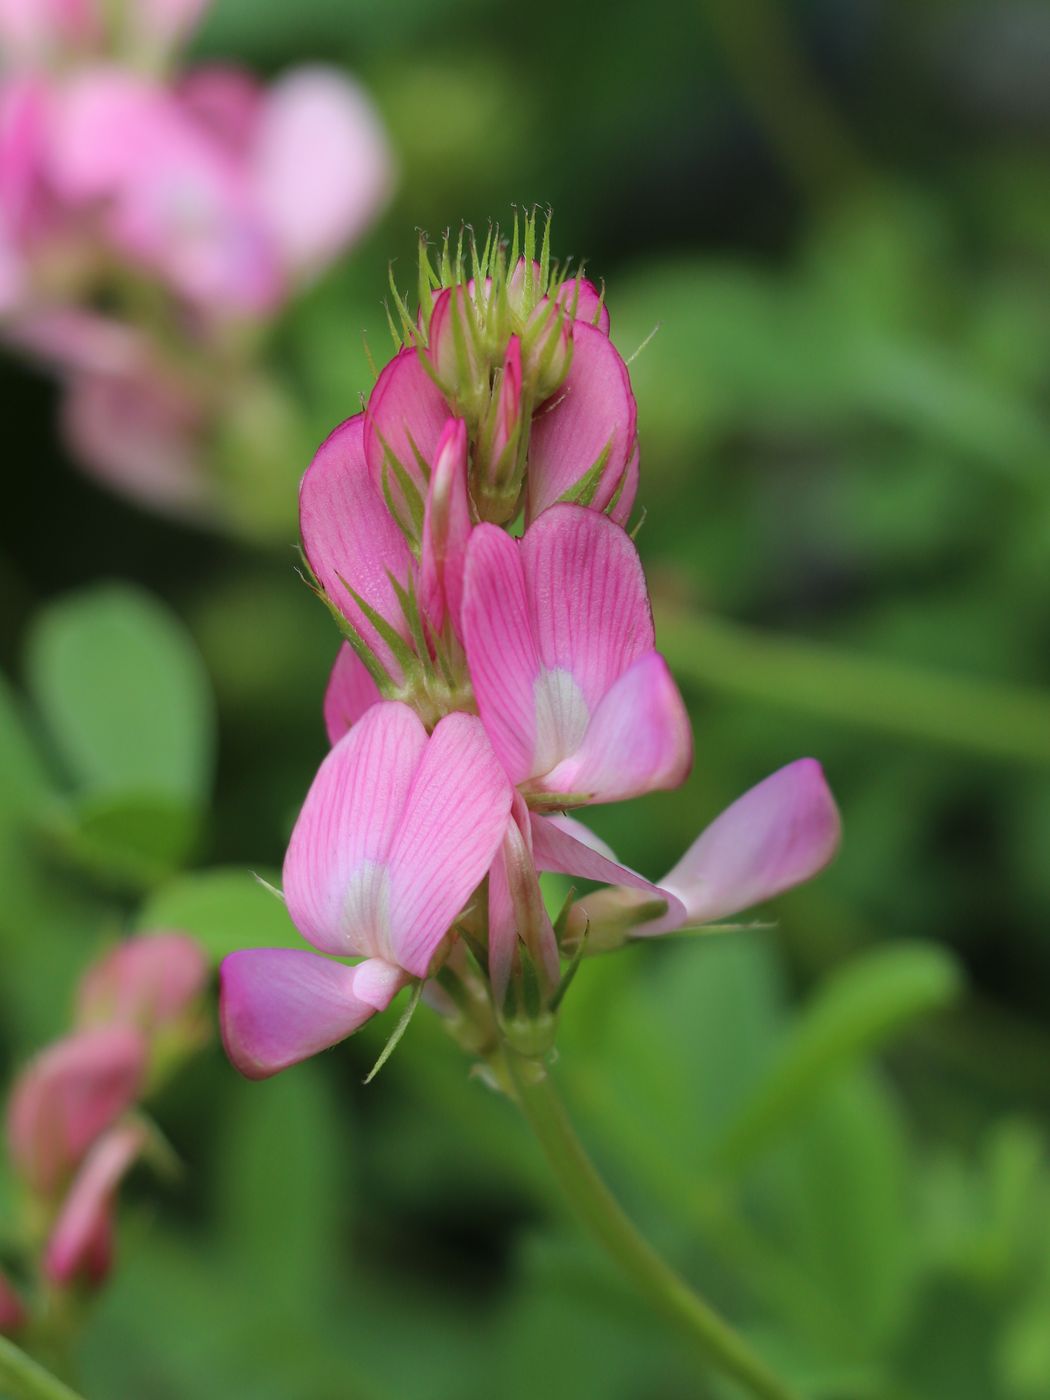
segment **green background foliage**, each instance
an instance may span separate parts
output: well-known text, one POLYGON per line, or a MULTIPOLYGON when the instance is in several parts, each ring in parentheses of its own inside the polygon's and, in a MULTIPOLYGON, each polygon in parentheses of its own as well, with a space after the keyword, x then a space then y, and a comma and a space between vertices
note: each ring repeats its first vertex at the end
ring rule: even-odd
MULTIPOLYGON (((696 772, 680 791, 593 813, 593 824, 631 864, 657 877, 720 807, 775 767, 808 752, 823 760, 846 820, 842 856, 820 881, 777 902, 775 928, 668 941, 585 962, 565 1004, 557 1074, 589 1147, 648 1235, 814 1400, 1038 1400, 1050 1393, 1050 995, 1050 201, 1046 196, 1048 11, 1039 6, 704 0, 517 7, 417 0, 216 0, 195 56, 237 59, 264 73, 321 56, 357 72, 375 94, 399 154, 400 191, 379 229, 289 313, 274 347, 316 441, 356 407, 372 381, 360 334, 384 354, 386 259, 396 257, 408 284, 416 229, 485 221, 533 200, 554 206, 554 245, 606 281, 615 342, 632 361, 642 447, 643 550, 660 632, 696 723, 696 772)), ((383 1024, 267 1085, 241 1082, 212 1042, 153 1105, 186 1170, 175 1186, 133 1176, 122 1217, 119 1265, 87 1332, 78 1378, 89 1400, 345 1400, 729 1396, 563 1217, 526 1131, 423 1013, 376 1082, 360 1085, 384 1038, 383 1024)), ((62 454, 53 385, 5 360, 9 470, 0 556, 0 1042, 8 1072, 64 1026, 75 977, 99 948, 130 927, 186 927, 212 952, 296 939, 285 913, 252 872, 274 880, 297 805, 325 748, 319 701, 338 637, 295 573, 295 481, 306 462, 286 462, 287 548, 265 552, 145 515, 93 485, 62 454)), ((0 1256, 10 1217, 0 1177, 0 1256)))

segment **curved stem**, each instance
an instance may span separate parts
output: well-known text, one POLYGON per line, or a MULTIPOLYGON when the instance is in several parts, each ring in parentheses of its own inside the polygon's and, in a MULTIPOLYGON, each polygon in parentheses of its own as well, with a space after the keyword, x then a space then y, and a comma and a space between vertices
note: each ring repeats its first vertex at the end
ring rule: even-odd
POLYGON ((82 1400, 76 1393, 17 1347, 7 1338, 0 1336, 0 1393, 13 1396, 13 1400, 82 1400))
POLYGON ((709 1364, 738 1381, 760 1400, 797 1400, 796 1394, 757 1358, 743 1338, 702 1299, 643 1238, 609 1190, 581 1144, 548 1075, 533 1061, 524 1061, 508 1047, 505 1064, 519 1104, 557 1178, 578 1216, 644 1295, 692 1338, 709 1364))

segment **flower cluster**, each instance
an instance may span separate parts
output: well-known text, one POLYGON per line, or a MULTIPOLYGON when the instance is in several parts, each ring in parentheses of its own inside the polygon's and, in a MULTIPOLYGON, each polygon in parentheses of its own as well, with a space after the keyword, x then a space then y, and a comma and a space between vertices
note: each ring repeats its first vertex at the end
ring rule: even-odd
POLYGON ((58 368, 67 381, 66 425, 79 456, 106 479, 158 504, 193 506, 204 487, 195 466, 220 397, 259 328, 366 227, 388 195, 392 165, 383 131, 364 93, 343 75, 322 67, 294 70, 267 89, 241 69, 214 65, 180 72, 175 63, 180 42, 205 6, 198 0, 0 0, 0 311, 7 340, 58 368))
POLYGON ((396 297, 395 356, 379 376, 366 407, 322 443, 300 486, 303 551, 314 581, 346 635, 324 701, 331 748, 307 796, 286 852, 283 895, 299 932, 319 951, 263 949, 234 952, 223 963, 221 1013, 226 1051, 243 1074, 264 1078, 344 1038, 414 983, 475 1051, 502 1037, 525 1054, 543 1055, 552 1043, 558 1006, 582 953, 725 918, 814 875, 838 847, 839 818, 817 762, 805 758, 773 774, 723 813, 658 885, 626 867, 569 810, 676 786, 689 772, 693 746, 685 707, 656 642, 644 574, 627 524, 639 485, 636 410, 627 367, 611 342, 603 292, 555 267, 531 217, 522 242, 444 245, 436 268, 422 245, 418 316, 396 297), (550 916, 540 889, 542 871, 607 885, 550 916))
POLYGON ((199 946, 185 934, 164 931, 140 935, 123 942, 87 971, 78 988, 74 1031, 40 1053, 21 1071, 8 1103, 7 1128, 10 1161, 24 1194, 24 1266, 18 1287, 0 1271, 0 1332, 12 1333, 29 1327, 46 1330, 57 1311, 56 1297, 76 1288, 99 1286, 111 1267, 114 1197, 123 1176, 141 1156, 161 1156, 161 1139, 137 1106, 147 1094, 200 1039, 205 1025, 198 1005, 208 978, 208 964, 199 946))

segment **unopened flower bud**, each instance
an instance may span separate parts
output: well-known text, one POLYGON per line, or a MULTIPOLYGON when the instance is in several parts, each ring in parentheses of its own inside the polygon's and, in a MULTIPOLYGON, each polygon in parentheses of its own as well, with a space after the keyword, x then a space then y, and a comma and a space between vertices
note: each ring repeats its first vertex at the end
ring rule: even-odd
POLYGON ((494 390, 480 436, 474 488, 481 518, 497 523, 505 523, 516 516, 522 480, 521 436, 528 428, 523 422, 523 380, 521 344, 515 335, 508 345, 504 369, 494 390))
POLYGON ((83 1026, 118 1025, 134 1027, 148 1034, 168 1029, 185 1019, 192 1011, 208 979, 208 963, 202 948, 187 934, 166 931, 141 935, 125 940, 87 971, 80 985, 77 1001, 78 1020, 83 1026))
POLYGON ((108 1274, 112 1263, 113 1200, 121 1180, 146 1147, 147 1130, 142 1123, 127 1122, 112 1129, 99 1139, 88 1154, 65 1200, 48 1242, 44 1258, 44 1274, 52 1284, 64 1286, 78 1280, 98 1287, 108 1274))
POLYGON ((427 349, 423 351, 440 386, 454 407, 473 416, 479 412, 488 392, 488 362, 484 349, 484 311, 466 285, 458 284, 445 289, 436 297, 430 318, 427 349))
POLYGON ((460 419, 450 419, 438 443, 427 496, 423 525, 421 571, 421 598, 424 614, 435 631, 441 632, 446 616, 450 615, 454 632, 459 633, 465 556, 471 525, 467 486, 467 425, 460 419))
POLYGON ((523 379, 533 402, 538 405, 553 395, 565 381, 571 367, 573 354, 573 322, 570 315, 558 300, 543 298, 536 306, 529 319, 522 337, 523 379))

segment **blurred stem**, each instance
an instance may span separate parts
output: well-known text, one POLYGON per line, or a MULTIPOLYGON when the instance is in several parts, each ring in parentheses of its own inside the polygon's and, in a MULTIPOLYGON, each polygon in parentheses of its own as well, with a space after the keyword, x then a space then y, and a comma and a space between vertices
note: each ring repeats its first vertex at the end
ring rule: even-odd
POLYGON ((689 617, 658 609, 658 636, 669 663, 685 680, 715 690, 778 706, 787 706, 895 736, 946 745, 994 758, 1050 765, 1050 697, 1035 689, 945 674, 910 665, 842 651, 835 647, 765 633, 711 617, 689 617))
POLYGON ((761 1400, 795 1400, 794 1393, 767 1368, 746 1343, 665 1261, 639 1233, 596 1170, 579 1139, 546 1071, 534 1060, 524 1060, 508 1049, 502 1065, 511 1083, 515 1097, 576 1214, 643 1295, 691 1337, 709 1364, 740 1383, 761 1400))
POLYGON ((0 1394, 12 1396, 12 1400, 81 1400, 77 1393, 71 1389, 4 1337, 0 1335, 0 1394))

